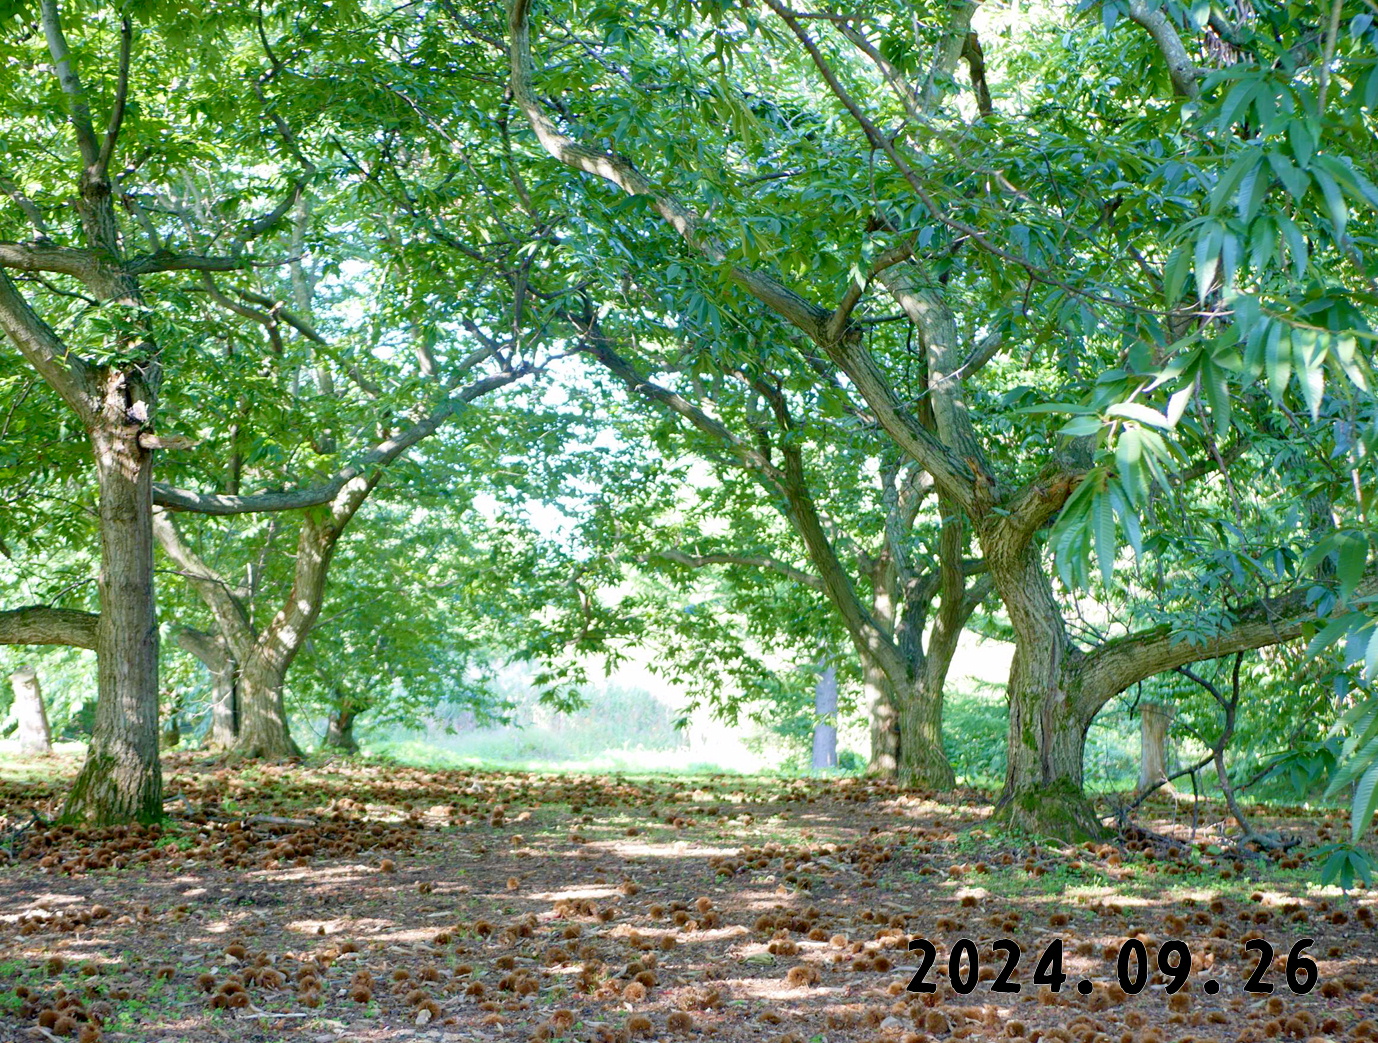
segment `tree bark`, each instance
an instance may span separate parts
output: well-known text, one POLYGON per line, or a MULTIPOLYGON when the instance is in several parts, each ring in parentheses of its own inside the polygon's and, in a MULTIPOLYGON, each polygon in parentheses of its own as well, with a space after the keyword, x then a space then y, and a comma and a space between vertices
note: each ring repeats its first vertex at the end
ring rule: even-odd
POLYGON ((354 725, 358 714, 354 708, 348 705, 337 705, 331 712, 328 719, 327 730, 322 743, 323 747, 349 754, 359 753, 359 747, 354 735, 354 725))
POLYGON ((821 720, 814 726, 811 767, 815 769, 835 768, 838 764, 836 715, 838 707, 838 687, 836 666, 828 663, 818 676, 815 689, 815 712, 821 720))
POLYGON ((990 571, 1017 635, 1007 688, 1009 704, 1006 782, 996 808, 998 817, 1010 825, 1032 833, 1068 839, 1086 839, 1104 836, 1105 830, 1082 789, 1084 744, 1091 717, 1081 713, 1076 671, 1084 655, 1071 644, 1038 548, 1031 541, 1011 547, 998 539, 989 539, 984 546, 990 571))
POLYGON ((867 770, 869 774, 892 778, 897 775, 899 767, 900 735, 899 715, 893 699, 890 682, 885 673, 872 658, 862 655, 863 695, 870 708, 870 757, 867 770))
POLYGON ((11 674, 10 679, 14 694, 14 710, 18 728, 17 735, 20 753, 26 755, 46 755, 52 752, 50 730, 37 673, 32 667, 25 665, 11 674))
POLYGON ((924 677, 896 691, 899 729, 898 780, 902 786, 936 790, 950 790, 955 786, 956 778, 942 741, 943 688, 940 681, 936 690, 929 687, 924 677))
POLYGON ((260 652, 251 656, 241 669, 239 677, 240 725, 233 751, 238 756, 276 760, 300 757, 303 752, 290 735, 283 694, 287 666, 260 652))
POLYGON ((1175 714, 1173 707, 1157 703, 1144 702, 1139 705, 1141 729, 1141 758, 1138 788, 1141 792, 1162 783, 1167 784, 1166 745, 1168 729, 1175 714))
POLYGON ((210 710, 211 718, 207 745, 212 749, 223 750, 231 748, 237 740, 239 731, 239 707, 237 678, 233 661, 227 655, 225 665, 220 671, 212 673, 211 706, 210 710))
POLYGON ((41 605, 37 605, 0 612, 0 644, 31 645, 62 645, 95 650, 97 642, 98 618, 97 614, 76 610, 57 609, 41 605))
POLYGON ((237 665, 229 650, 229 643, 223 635, 214 636, 188 627, 179 627, 174 634, 178 645, 201 661, 211 676, 210 723, 206 745, 209 749, 223 750, 234 746, 238 732, 237 665))
POLYGON ((139 443, 140 424, 129 422, 131 402, 126 373, 104 370, 105 398, 101 426, 92 431, 100 493, 99 515, 102 562, 99 581, 100 613, 97 632, 98 692, 96 716, 87 759, 72 788, 62 814, 63 821, 102 825, 133 821, 155 822, 162 814, 162 779, 158 751, 158 644, 153 579, 152 454, 139 443))

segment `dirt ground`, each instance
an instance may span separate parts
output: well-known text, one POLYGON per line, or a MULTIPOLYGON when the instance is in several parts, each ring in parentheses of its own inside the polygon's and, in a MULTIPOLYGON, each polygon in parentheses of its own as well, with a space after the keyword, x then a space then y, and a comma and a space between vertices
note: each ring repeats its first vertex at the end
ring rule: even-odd
MULTIPOLYGON (((348 762, 234 767, 179 754, 166 760, 171 817, 165 827, 79 832, 34 823, 57 809, 75 762, 8 765, 0 789, 0 1041, 56 1039, 150 1041, 431 1041, 701 1039, 779 1043, 925 1043, 959 1039, 1075 1043, 1378 1039, 1378 893, 1320 889, 1304 846, 1285 856, 1256 857, 1222 842, 1220 809, 1160 802, 1141 812, 1141 825, 1179 839, 1173 847, 1145 840, 1065 847, 993 836, 984 829, 987 794, 922 794, 862 780, 585 776, 429 771, 348 762), (1166 940, 1183 938, 1193 961, 1186 988, 1169 996, 1159 972, 1136 997, 1114 985, 1119 945, 1137 935, 1152 960, 1166 940), (948 955, 961 937, 975 941, 981 973, 969 995, 956 994, 947 977, 948 955), (1308 936, 1320 983, 1304 996, 1287 988, 1287 953, 1308 936), (1063 942, 1066 982, 1058 993, 1033 981, 1038 957, 1055 938, 1063 942), (1273 946, 1272 996, 1242 991, 1258 957, 1244 947, 1256 937, 1273 946), (1005 937, 1022 948, 1017 994, 990 991, 1006 959, 991 944, 1005 937), (933 942, 932 994, 904 991, 919 964, 908 938, 933 942)), ((1344 836, 1343 816, 1297 810, 1262 822, 1316 845, 1344 836)))

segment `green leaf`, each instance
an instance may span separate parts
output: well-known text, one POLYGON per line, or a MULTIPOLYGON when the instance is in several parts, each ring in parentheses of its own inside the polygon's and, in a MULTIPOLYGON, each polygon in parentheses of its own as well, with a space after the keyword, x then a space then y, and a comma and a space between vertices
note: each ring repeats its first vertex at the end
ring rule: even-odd
POLYGON ((1323 650, 1331 645, 1350 630, 1350 622, 1346 617, 1332 621, 1328 624, 1312 638, 1307 647, 1308 656, 1316 656, 1323 650))
POLYGON ((1280 323, 1273 323, 1268 333, 1265 348, 1265 359, 1269 391, 1275 401, 1281 400, 1291 379, 1292 363, 1290 330, 1286 331, 1288 336, 1288 343, 1285 348, 1282 342, 1284 330, 1280 323))
POLYGON ((1103 425, 1098 416, 1082 416, 1074 419, 1060 429, 1059 435, 1067 437, 1080 437, 1092 435, 1099 431, 1103 425))
POLYGON ((1356 843, 1371 823, 1375 812, 1378 808, 1378 761, 1374 761, 1356 785, 1351 808, 1351 837, 1356 843))
POLYGON ((1172 304, 1180 299, 1191 267, 1190 254, 1183 244, 1172 249, 1165 267, 1165 298, 1168 304, 1172 304))
POLYGON ((1263 171, 1263 163, 1257 162, 1251 166, 1242 179, 1236 198, 1237 214, 1246 224, 1254 219, 1268 193, 1270 186, 1270 179, 1263 171))
POLYGON ((1257 78, 1247 78, 1239 81, 1228 93, 1221 107, 1219 126, 1222 131, 1230 131, 1238 119, 1247 108, 1262 85, 1257 78))
POLYGON ((1219 179, 1212 192, 1210 200, 1210 213, 1217 213, 1222 210, 1228 200, 1234 197, 1249 174, 1257 170, 1259 164, 1262 160, 1262 153, 1256 149, 1249 149, 1227 169, 1219 179))
POLYGON ((1251 232, 1249 262, 1254 271, 1261 274, 1271 263, 1276 249, 1278 230, 1275 222, 1271 216, 1265 215, 1252 223, 1251 232))
POLYGON ((1170 395, 1166 417, 1169 428, 1175 427, 1181 419, 1190 400, 1194 393, 1194 385, 1188 384, 1170 395))
POLYGON ((1201 375, 1203 385, 1217 435, 1223 437, 1230 429, 1231 405, 1226 371, 1209 358, 1203 360, 1201 375))
POLYGON ((1320 189, 1330 215, 1336 237, 1341 239, 1344 235, 1348 217, 1348 210, 1339 186, 1331 175, 1318 165, 1311 173, 1320 189))
POLYGON ((1306 174, 1292 163, 1288 157, 1279 152, 1271 151, 1267 153, 1267 161, 1294 203, 1300 203, 1309 188, 1309 180, 1306 174))
POLYGON ((1292 153, 1300 167, 1305 168, 1309 165, 1316 146, 1316 135, 1310 124, 1299 119, 1291 119, 1288 124, 1288 139, 1292 147, 1292 153))
POLYGON ((1355 532, 1348 532, 1340 535, 1337 559, 1337 576, 1339 580, 1343 597, 1348 600, 1362 578, 1368 555, 1369 546, 1368 537, 1355 532))
POLYGON ((1311 413, 1313 420, 1318 418, 1323 397, 1325 376, 1324 372, 1325 350, 1321 336, 1314 330, 1293 329, 1292 333, 1293 349, 1293 358, 1304 399, 1311 413))
POLYGON ((1223 227, 1215 223, 1207 223, 1202 226, 1197 238, 1195 248, 1195 277, 1199 303, 1204 303, 1212 288, 1219 267, 1221 242, 1223 235, 1223 227))
POLYGON ((1300 279, 1304 277, 1309 257, 1309 251, 1305 238, 1296 224, 1289 218, 1279 216, 1278 221, 1287 244, 1295 278, 1300 279))
POLYGON ((1093 508, 1094 516, 1094 543, 1102 580, 1107 586, 1112 582, 1117 545, 1114 513, 1111 498, 1107 495, 1101 494, 1095 497, 1093 508))
POLYGON ((1165 415, 1138 403, 1130 402, 1113 404, 1105 410, 1105 416, 1123 418, 1165 429, 1173 426, 1173 422, 1165 415))

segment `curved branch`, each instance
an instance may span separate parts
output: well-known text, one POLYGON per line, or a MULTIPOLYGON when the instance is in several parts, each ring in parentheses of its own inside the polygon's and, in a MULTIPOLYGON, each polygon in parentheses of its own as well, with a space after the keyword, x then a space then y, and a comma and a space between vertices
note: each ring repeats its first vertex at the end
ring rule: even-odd
POLYGON ((104 177, 108 170, 118 139, 125 113, 128 94, 129 74, 132 50, 132 25, 127 15, 120 18, 121 26, 120 50, 118 62, 116 91, 105 134, 97 159, 96 168, 99 176, 104 177))
MULTIPOLYGON (((970 505, 973 483, 969 468, 902 408, 877 364, 850 329, 834 329, 834 312, 812 303, 764 273, 732 265, 728 273, 731 279, 811 339, 851 378, 881 418, 903 429, 902 445, 964 508, 970 505)), ((691 246, 715 264, 726 263, 726 252, 720 244, 699 234, 697 216, 677 199, 659 190, 622 155, 591 149, 559 130, 534 92, 529 20, 530 0, 509 0, 510 80, 512 94, 546 152, 567 166, 602 178, 628 194, 647 197, 663 219, 691 246)), ((850 293, 843 303, 855 304, 850 293)))
MULTIPOLYGON (((1310 584, 1292 590, 1279 597, 1260 599, 1235 612, 1235 623, 1203 643, 1184 641, 1166 624, 1111 640, 1085 654, 1079 708, 1088 720, 1108 701, 1137 681, 1193 663, 1285 642, 1302 636, 1307 624, 1317 622, 1314 606, 1306 601, 1310 584)), ((1378 592, 1378 577, 1370 577, 1358 586, 1356 597, 1378 592)))
POLYGON ((56 0, 40 0, 40 18, 47 46, 53 61, 53 68, 62 91, 67 97, 71 119, 83 161, 88 167, 96 168, 100 158, 100 149, 94 132, 89 104, 82 83, 72 60, 59 15, 56 0))
POLYGON ((1148 32, 1166 61, 1170 79, 1177 94, 1188 99, 1195 99, 1200 94, 1197 81, 1198 71, 1169 18, 1160 7, 1145 0, 1131 0, 1126 9, 1129 18, 1148 32))
MULTIPOLYGON (((615 152, 604 152, 589 148, 561 131, 547 114, 532 86, 534 64, 530 44, 529 14, 530 0, 509 0, 510 61, 510 81, 514 101, 523 112, 545 151, 565 165, 602 178, 632 196, 646 196, 663 219, 693 248, 718 265, 726 262, 726 251, 717 241, 700 235, 698 216, 674 197, 659 189, 628 160, 615 152)), ((832 312, 807 300, 764 273, 732 265, 729 277, 812 339, 820 342, 825 336, 832 312)))
POLYGON ((154 483, 153 495, 154 503, 169 510, 216 515, 228 515, 296 510, 332 503, 347 485, 367 472, 374 471, 370 486, 378 480, 379 472, 415 445, 433 433, 467 404, 497 388, 516 381, 530 372, 530 366, 519 366, 478 380, 449 397, 428 416, 405 430, 380 443, 354 463, 344 468, 328 481, 316 486, 295 490, 244 495, 226 495, 191 491, 154 483))
POLYGON ((188 626, 177 626, 172 632, 173 641, 184 651, 194 656, 213 674, 221 674, 230 664, 231 660, 222 640, 212 635, 188 626))
POLYGON ((34 311, 6 273, 0 268, 0 328, 9 336, 25 359, 85 423, 91 422, 96 411, 94 379, 89 365, 69 351, 57 333, 34 311))

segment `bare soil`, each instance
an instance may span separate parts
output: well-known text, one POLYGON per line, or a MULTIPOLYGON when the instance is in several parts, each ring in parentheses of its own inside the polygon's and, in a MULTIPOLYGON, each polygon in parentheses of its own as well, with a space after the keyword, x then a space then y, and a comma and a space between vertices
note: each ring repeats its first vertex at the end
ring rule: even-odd
POLYGON ((1285 856, 1236 850, 1218 808, 1161 802, 1140 810, 1142 825, 1169 837, 1066 847, 987 832, 988 794, 925 794, 867 780, 582 776, 422 770, 356 762, 230 766, 181 754, 167 759, 170 819, 162 827, 82 831, 41 826, 56 810, 77 764, 56 759, 9 768, 0 786, 0 1041, 55 1039, 151 1041, 432 1041, 700 1039, 778 1043, 937 1043, 955 1039, 1081 1043, 1378 1039, 1378 894, 1319 888, 1308 850, 1344 835, 1341 814, 1258 808, 1261 825, 1305 840, 1285 856), (1119 945, 1137 935, 1152 960, 1169 938, 1187 942, 1193 965, 1186 988, 1169 996, 1160 973, 1135 997, 1115 985, 1119 945), (961 937, 977 942, 981 979, 966 996, 947 981, 948 954, 961 937), (1319 968, 1319 986, 1295 996, 1285 981, 1287 953, 1305 936, 1319 968), (1242 991, 1257 959, 1244 945, 1254 937, 1273 945, 1272 996, 1242 991), (937 947, 932 994, 904 991, 918 964, 908 939, 927 938, 937 947), (1058 992, 1032 981, 1039 954, 1060 938, 1067 981, 1058 992), (1017 995, 990 991, 1006 958, 991 949, 1003 937, 1021 946, 1017 995))

